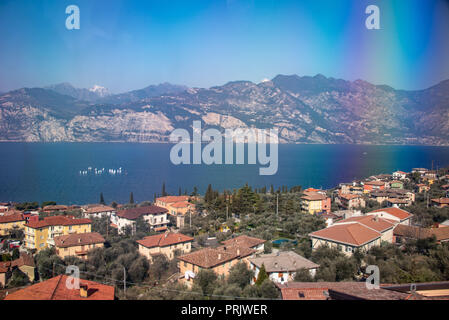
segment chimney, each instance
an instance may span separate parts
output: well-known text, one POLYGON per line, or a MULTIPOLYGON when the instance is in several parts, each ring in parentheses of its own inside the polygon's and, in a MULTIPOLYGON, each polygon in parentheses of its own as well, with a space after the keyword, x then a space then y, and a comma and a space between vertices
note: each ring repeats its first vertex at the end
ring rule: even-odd
POLYGON ((237 255, 240 255, 240 250, 241 249, 237 248, 237 255))
POLYGON ((78 238, 78 243, 81 243, 81 238, 78 238))
POLYGON ((88 285, 86 284, 80 284, 80 297, 87 298, 88 296, 88 285))
POLYGON ((219 253, 218 256, 218 260, 221 260, 221 253, 219 253))

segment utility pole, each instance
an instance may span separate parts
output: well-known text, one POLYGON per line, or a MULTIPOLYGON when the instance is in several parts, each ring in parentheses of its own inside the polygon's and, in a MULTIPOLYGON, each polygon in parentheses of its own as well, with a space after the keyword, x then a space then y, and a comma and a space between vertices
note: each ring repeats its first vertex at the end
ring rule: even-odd
POLYGON ((228 219, 228 203, 226 206, 226 222, 228 219))
POLYGON ((109 215, 107 215, 106 225, 107 229, 107 238, 108 236, 108 231, 109 227, 108 229, 109 225, 109 215))
POLYGON ((277 193, 276 196, 276 216, 278 216, 278 201, 279 193, 277 193))
POLYGON ((189 225, 191 230, 191 211, 189 208, 189 214, 190 220, 189 225))
POLYGON ((123 267, 124 275, 124 293, 126 299, 126 269, 127 268, 123 267))

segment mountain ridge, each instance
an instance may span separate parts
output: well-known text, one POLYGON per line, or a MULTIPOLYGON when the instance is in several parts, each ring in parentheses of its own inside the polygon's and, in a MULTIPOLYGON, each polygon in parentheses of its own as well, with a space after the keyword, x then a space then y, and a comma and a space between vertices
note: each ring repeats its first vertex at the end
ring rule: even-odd
POLYGON ((436 85, 426 89, 413 91, 398 90, 386 85, 375 85, 363 80, 351 81, 318 75, 312 76, 284 75, 279 74, 269 81, 254 83, 250 81, 230 81, 223 85, 206 88, 193 88, 165 83, 123 93, 94 98, 85 95, 85 91, 72 91, 68 85, 48 88, 25 88, 14 90, 0 96, 0 141, 112 141, 135 142, 167 142, 170 132, 177 127, 191 130, 192 120, 202 120, 205 128, 217 128, 221 130, 232 128, 278 128, 281 143, 417 144, 424 145, 449 145, 449 80, 442 81, 436 85))

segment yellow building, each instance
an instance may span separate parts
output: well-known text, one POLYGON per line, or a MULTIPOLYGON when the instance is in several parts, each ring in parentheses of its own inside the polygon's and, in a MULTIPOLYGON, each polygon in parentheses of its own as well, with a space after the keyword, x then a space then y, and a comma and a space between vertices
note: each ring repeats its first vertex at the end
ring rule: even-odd
POLYGON ((161 254, 165 255, 168 259, 173 259, 177 250, 182 254, 190 253, 191 249, 191 245, 194 239, 180 233, 173 233, 165 232, 167 233, 144 237, 143 239, 137 241, 139 248, 139 253, 146 257, 148 260, 152 261, 153 257, 157 255, 161 254))
POLYGON ((301 197, 301 209, 311 214, 323 212, 330 212, 331 206, 331 199, 324 194, 317 192, 312 191, 308 192, 304 192, 304 196, 301 197))
POLYGON ((22 215, 23 214, 18 213, 12 215, 0 216, 0 236, 3 236, 9 234, 10 230, 15 229, 19 229, 24 230, 25 222, 26 222, 22 215))
POLYGON ((104 247, 105 240, 99 233, 95 232, 88 233, 77 233, 59 236, 55 237, 54 240, 56 249, 56 253, 63 259, 68 256, 74 256, 78 257, 82 259, 87 259, 87 255, 89 251, 98 248, 104 247))
POLYGON ((29 249, 37 249, 38 251, 55 245, 54 238, 58 236, 67 235, 75 233, 86 233, 91 232, 91 219, 76 219, 71 216, 51 216, 37 221, 31 221, 25 225, 25 247, 29 249))

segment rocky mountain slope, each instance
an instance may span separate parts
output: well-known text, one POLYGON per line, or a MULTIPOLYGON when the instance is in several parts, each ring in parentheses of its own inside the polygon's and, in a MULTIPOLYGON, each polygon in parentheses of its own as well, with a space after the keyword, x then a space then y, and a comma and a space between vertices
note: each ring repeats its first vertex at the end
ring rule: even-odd
MULTIPOLYGON (((377 86, 361 80, 352 82, 339 79, 327 78, 321 75, 306 77, 278 75, 274 79, 257 84, 247 81, 237 81, 210 88, 189 88, 165 83, 117 95, 89 96, 86 92, 59 88, 25 88, 9 92, 0 96, 0 141, 108 141, 165 142, 174 128, 186 128, 191 132, 192 121, 202 119, 204 128, 212 127, 217 129, 254 127, 261 129, 278 128, 281 143, 328 143, 449 145, 449 80, 425 90, 417 91, 404 91, 385 86, 377 86)), ((84 89, 93 94, 97 92, 84 89)))

